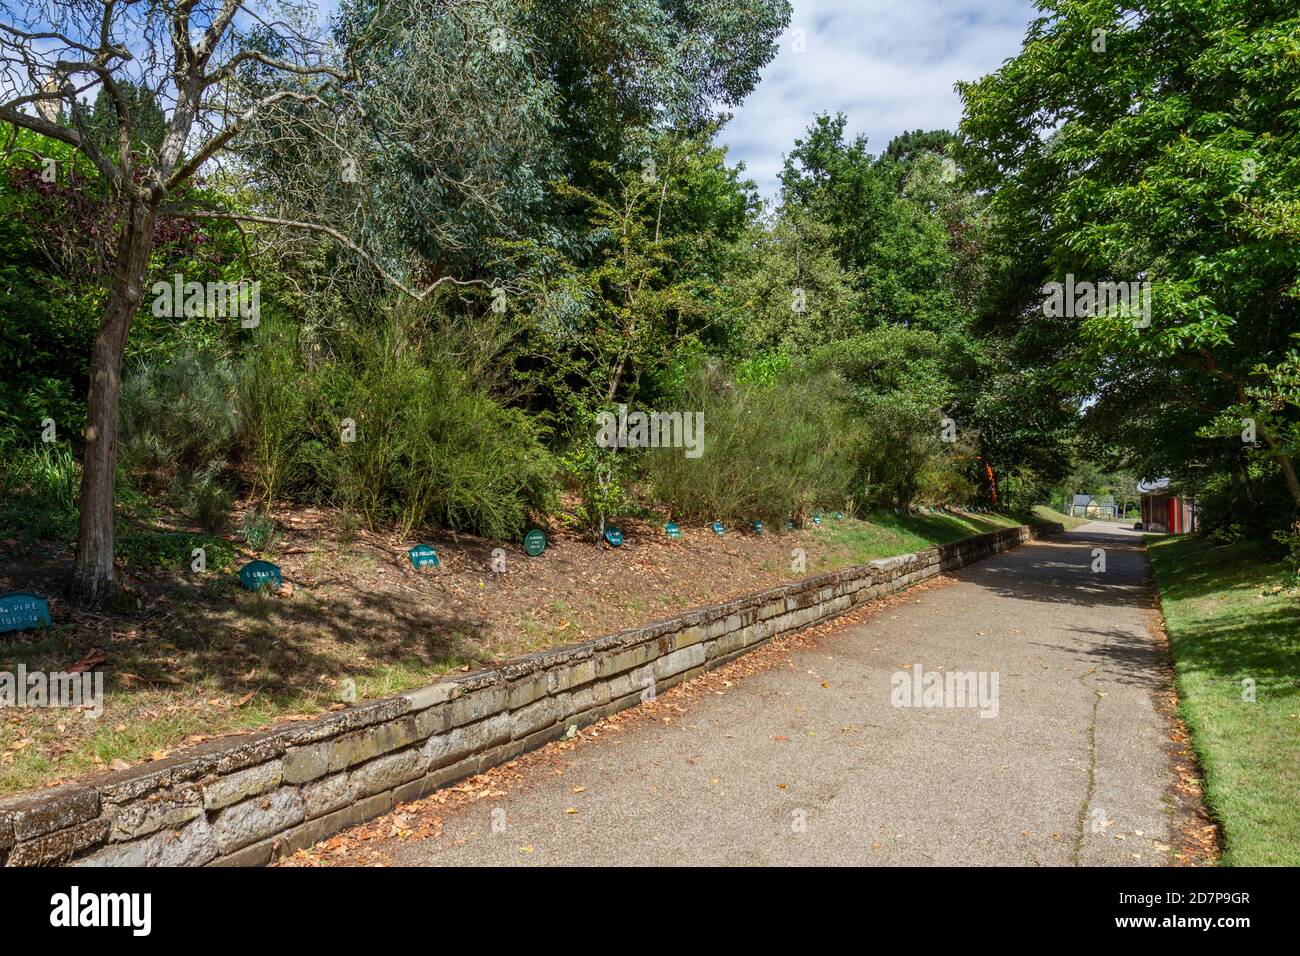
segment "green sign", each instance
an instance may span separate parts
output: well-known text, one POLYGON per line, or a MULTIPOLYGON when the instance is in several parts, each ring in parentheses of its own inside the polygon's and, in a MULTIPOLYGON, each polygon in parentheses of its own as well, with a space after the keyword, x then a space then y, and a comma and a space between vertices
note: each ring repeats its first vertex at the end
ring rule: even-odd
POLYGON ((420 544, 409 549, 408 554, 413 568, 417 570, 430 565, 434 567, 440 566, 440 560, 434 548, 426 544, 420 544))
POLYGON ((28 592, 8 592, 0 596, 0 632, 13 631, 39 627, 47 627, 52 625, 47 599, 28 592))
POLYGON ((761 520, 754 520, 754 530, 756 534, 761 535, 763 532, 763 526, 761 520))
POLYGON ((819 526, 821 523, 821 513, 815 513, 812 517, 813 523, 819 526))
POLYGON ((665 529, 668 536, 673 539, 680 539, 681 533, 679 526, 675 523, 670 521, 666 524, 665 529))
POLYGON ((712 522, 711 528, 717 535, 722 536, 726 533, 723 524, 719 521, 712 522))
POLYGON ((834 514, 834 518, 837 520, 842 520, 843 516, 842 512, 836 511, 834 514))
POLYGON ((532 529, 525 536, 523 540, 523 545, 526 555, 534 557, 540 555, 545 549, 547 545, 547 539, 544 533, 538 529, 532 529))
POLYGON ((620 529, 613 526, 607 526, 604 532, 604 539, 613 547, 620 547, 623 542, 623 537, 620 529))
POLYGON ((793 531, 795 526, 792 518, 787 518, 785 523, 786 531, 793 531))
POLYGON ((281 571, 275 564, 259 559, 251 562, 246 565, 238 572, 242 585, 250 591, 256 591, 268 585, 278 590, 282 583, 282 576, 281 571))

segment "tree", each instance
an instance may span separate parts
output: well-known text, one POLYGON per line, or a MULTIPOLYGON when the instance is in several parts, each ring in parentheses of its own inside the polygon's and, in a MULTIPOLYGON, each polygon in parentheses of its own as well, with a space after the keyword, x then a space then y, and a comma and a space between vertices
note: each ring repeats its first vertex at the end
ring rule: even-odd
POLYGON ((1295 462, 1300 407, 1283 400, 1300 326, 1296 276, 1300 261, 1295 196, 1300 193, 1300 149, 1292 93, 1300 79, 1300 19, 1291 0, 1141 0, 1119 9, 1108 0, 1048 0, 1030 28, 1022 53, 990 76, 960 87, 965 104, 963 159, 973 183, 992 192, 991 211, 1014 262, 1005 273, 1008 292, 994 320, 1023 351, 1088 405, 1084 423, 1123 448, 1126 465, 1150 477, 1158 466, 1194 470, 1198 462, 1240 458, 1248 426, 1276 470, 1295 508, 1300 509, 1300 483, 1295 462), (1150 283, 1148 316, 1127 308, 1079 308, 1062 317, 1044 315, 1041 286, 1070 277, 1077 283, 1150 283))
POLYGON ((738 315, 746 354, 781 351, 794 355, 806 353, 819 346, 848 337, 860 329, 859 297, 840 266, 831 228, 797 207, 785 207, 770 221, 755 221, 738 246, 738 253, 727 279, 732 308, 738 315))
MULTIPOLYGON (((364 128, 375 143, 384 141, 384 118, 349 94, 368 87, 364 51, 392 36, 419 37, 433 22, 452 21, 461 26, 462 48, 442 51, 443 62, 452 65, 469 57, 467 48, 491 42, 483 30, 485 2, 444 5, 419 0, 388 11, 372 33, 356 28, 337 50, 317 22, 314 7, 289 0, 260 2, 241 0, 106 0, 93 4, 72 0, 28 4, 9 22, 0 22, 0 120, 71 146, 86 156, 99 177, 95 186, 114 206, 115 235, 110 282, 91 356, 78 541, 69 594, 89 606, 102 602, 114 592, 114 486, 122 357, 134 316, 144 303, 150 259, 161 223, 171 216, 233 220, 330 237, 375 269, 389 284, 418 298, 454 277, 409 275, 364 246, 374 232, 359 228, 355 240, 347 234, 365 212, 347 222, 286 219, 270 210, 242 211, 196 206, 190 186, 209 164, 233 163, 277 137, 311 144, 318 154, 335 155, 342 170, 348 158, 337 147, 361 141, 364 128), (104 123, 80 104, 90 95, 109 99, 116 150, 104 146, 104 123), (156 125, 156 98, 166 124, 156 150, 147 132, 156 125)), ((480 103, 471 84, 454 114, 481 131, 480 103)), ((377 95, 388 118, 406 115, 397 91, 377 95)), ((471 190, 480 202, 490 201, 491 189, 471 190)), ((450 75, 430 67, 433 78, 450 75)))

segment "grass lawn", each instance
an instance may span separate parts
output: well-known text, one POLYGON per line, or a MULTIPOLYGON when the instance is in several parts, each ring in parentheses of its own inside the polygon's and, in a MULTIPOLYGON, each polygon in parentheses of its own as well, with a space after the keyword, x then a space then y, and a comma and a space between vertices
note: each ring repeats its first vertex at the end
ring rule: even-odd
POLYGON ((4 635, 0 642, 0 670, 64 670, 93 649, 105 656, 105 712, 97 721, 58 709, 23 709, 0 714, 0 792, 29 788, 94 770, 164 755, 179 746, 341 706, 343 687, 354 684, 357 699, 378 698, 433 681, 448 670, 478 668, 529 652, 590 638, 796 579, 791 550, 803 548, 809 575, 1052 516, 932 512, 835 519, 831 513, 797 531, 731 529, 721 538, 705 527, 684 527, 681 541, 668 540, 661 521, 624 522, 625 545, 616 551, 556 530, 541 558, 531 559, 509 542, 506 573, 490 571, 492 542, 465 536, 430 536, 443 561, 435 573, 413 571, 405 555, 412 542, 382 534, 337 532, 332 514, 302 508, 277 515, 275 537, 262 551, 252 552, 233 534, 197 542, 209 548, 208 574, 189 573, 193 531, 142 519, 123 536, 124 579, 132 589, 108 612, 86 615, 60 602, 51 584, 64 574, 72 552, 67 543, 48 542, 0 563, 0 590, 30 590, 50 595, 55 628, 4 635), (233 572, 252 556, 276 562, 293 588, 289 594, 245 593, 233 572))
POLYGON ((861 521, 848 519, 837 521, 830 517, 823 517, 823 527, 828 529, 831 547, 825 559, 809 569, 819 571, 864 563, 879 558, 908 553, 976 534, 1022 524, 1061 520, 1064 516, 1055 517, 1051 513, 979 514, 960 512, 923 512, 897 515, 890 512, 876 513, 861 521))
POLYGON ((1295 590, 1281 590, 1283 567, 1249 544, 1215 545, 1191 536, 1147 539, 1165 620, 1181 699, 1181 710, 1205 773, 1207 804, 1224 829, 1225 865, 1300 865, 1300 597, 1295 590), (1243 701, 1243 680, 1254 680, 1256 702, 1243 701))

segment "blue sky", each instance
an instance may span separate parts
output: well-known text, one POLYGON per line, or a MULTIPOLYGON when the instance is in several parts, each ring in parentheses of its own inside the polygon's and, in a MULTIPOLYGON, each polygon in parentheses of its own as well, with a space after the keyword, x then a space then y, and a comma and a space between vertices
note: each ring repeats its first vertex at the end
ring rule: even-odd
POLYGON ((909 129, 955 128, 962 111, 953 84, 989 73, 1018 52, 1028 24, 1036 16, 1032 0, 794 0, 790 27, 780 39, 780 51, 764 72, 763 79, 719 137, 730 147, 729 159, 743 161, 765 198, 775 198, 782 158, 818 112, 845 112, 850 135, 866 133, 871 151, 880 152, 894 135, 909 129), (795 51, 796 30, 804 30, 805 52, 795 51))

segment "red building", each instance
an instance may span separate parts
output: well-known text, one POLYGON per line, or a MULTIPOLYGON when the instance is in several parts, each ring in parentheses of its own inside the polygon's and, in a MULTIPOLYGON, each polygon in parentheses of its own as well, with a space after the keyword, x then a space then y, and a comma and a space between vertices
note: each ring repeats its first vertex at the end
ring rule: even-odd
POLYGON ((1169 489, 1169 478, 1138 482, 1138 489, 1141 494, 1142 525, 1144 530, 1153 532, 1175 534, 1189 533, 1195 530, 1195 506, 1193 501, 1175 493, 1169 489))

